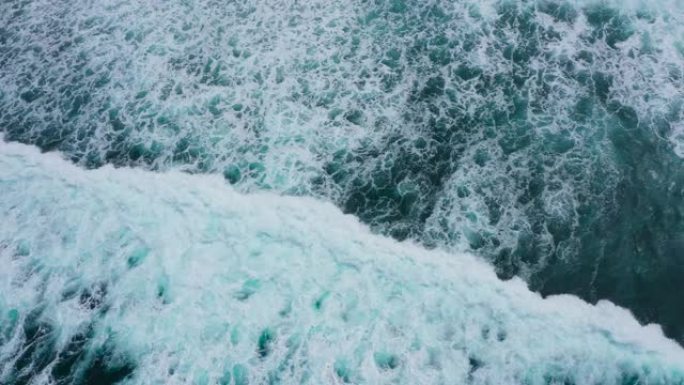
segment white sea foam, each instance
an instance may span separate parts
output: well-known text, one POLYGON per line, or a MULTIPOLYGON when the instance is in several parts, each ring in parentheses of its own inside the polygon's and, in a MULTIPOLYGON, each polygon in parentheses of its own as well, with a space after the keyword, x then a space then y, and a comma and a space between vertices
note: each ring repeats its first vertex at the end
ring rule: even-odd
POLYGON ((684 124, 673 125, 669 140, 674 144, 674 151, 680 158, 684 158, 684 124))
MULTIPOLYGON (((42 154, 29 146, 0 143, 0 266, 0 331, 11 328, 9 342, 0 347, 0 382, 7 381, 22 341, 29 312, 43 306, 43 322, 53 326, 58 350, 87 325, 92 325, 91 351, 108 341, 116 354, 134 361, 136 368, 126 384, 236 383, 329 384, 341 383, 484 384, 681 384, 684 379, 684 350, 664 337, 658 325, 640 326, 629 312, 605 301, 593 306, 569 295, 545 298, 529 291, 521 280, 500 281, 489 266, 471 255, 429 251, 409 242, 399 242, 372 234, 367 228, 332 205, 309 198, 237 193, 219 177, 112 168, 84 171, 51 154, 42 154), (77 293, 104 286, 107 310, 79 302, 77 293)), ((35 384, 48 384, 53 363, 33 376, 35 384)))
MULTIPOLYGON (((586 195, 593 201, 610 202, 624 177, 613 149, 631 146, 611 137, 608 131, 645 131, 647 140, 656 137, 664 155, 682 154, 684 17, 682 1, 545 1, 524 2, 485 0, 377 1, 316 1, 264 0, 244 2, 190 1, 73 1, 36 0, 9 4, 0 15, 0 36, 6 44, 0 55, 0 121, 15 140, 57 147, 82 164, 118 163, 157 169, 179 168, 196 172, 225 173, 243 191, 265 189, 324 198, 368 218, 367 222, 389 234, 413 226, 417 237, 448 247, 469 248, 468 235, 486 238, 486 255, 516 248, 522 234, 533 236, 542 254, 559 248, 576 257, 579 216, 574 209, 586 195), (406 219, 391 221, 394 202, 372 202, 362 209, 348 204, 358 193, 359 185, 370 185, 383 171, 393 177, 388 196, 401 196, 401 185, 418 192, 406 219), (541 215, 548 223, 556 221, 571 238, 560 245, 546 229, 531 231, 541 215), (519 200, 531 179, 539 177, 545 182, 534 207, 519 200), (427 80, 438 77, 444 81, 444 91, 419 101, 427 80), (393 163, 406 163, 400 154, 415 152, 419 161, 399 174, 393 163), (475 165, 470 158, 477 150, 489 157, 486 166, 475 165), (468 200, 453 193, 464 183, 473 187, 468 200), (414 144, 419 137, 429 144, 418 150, 414 144), (438 157, 435 143, 450 149, 438 157), (495 114, 506 115, 506 124, 496 123, 495 114), (468 212, 477 214, 477 222, 464 219, 468 212), (524 85, 510 83, 515 76, 525 79, 524 85), (492 215, 491 201, 496 201, 499 213, 492 215), (594 177, 606 188, 593 188, 594 177), (443 176, 428 171, 442 167, 443 176), (508 118, 522 110, 525 117, 508 118), (518 64, 511 56, 520 53, 518 64)), ((518 274, 525 276, 545 268, 543 263, 516 261, 518 274)))

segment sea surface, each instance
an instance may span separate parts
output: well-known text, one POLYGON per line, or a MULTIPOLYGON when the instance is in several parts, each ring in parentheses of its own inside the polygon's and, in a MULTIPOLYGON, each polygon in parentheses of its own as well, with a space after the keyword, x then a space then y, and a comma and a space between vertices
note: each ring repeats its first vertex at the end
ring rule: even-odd
POLYGON ((684 384, 684 62, 684 2, 680 0, 637 1, 597 0, 147 0, 4 0, 0 10, 0 385, 120 384, 546 384, 684 384))

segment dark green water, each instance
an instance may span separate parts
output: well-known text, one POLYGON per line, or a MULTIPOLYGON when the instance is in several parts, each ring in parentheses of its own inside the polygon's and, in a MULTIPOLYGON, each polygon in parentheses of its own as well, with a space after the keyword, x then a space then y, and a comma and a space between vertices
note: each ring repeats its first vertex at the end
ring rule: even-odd
POLYGON ((356 1, 334 3, 270 1, 245 2, 185 1, 151 3, 64 1, 5 1, 0 6, 0 125, 5 140, 34 144, 46 151, 58 150, 74 162, 93 169, 107 164, 142 167, 154 170, 179 169, 194 173, 219 173, 244 192, 265 189, 295 195, 311 195, 332 201, 381 233, 435 247, 469 250, 493 263, 501 277, 520 276, 542 294, 572 293, 592 302, 605 298, 630 309, 643 323, 660 323, 669 337, 684 342, 684 306, 679 295, 684 289, 684 9, 679 2, 627 3, 604 1, 356 1))

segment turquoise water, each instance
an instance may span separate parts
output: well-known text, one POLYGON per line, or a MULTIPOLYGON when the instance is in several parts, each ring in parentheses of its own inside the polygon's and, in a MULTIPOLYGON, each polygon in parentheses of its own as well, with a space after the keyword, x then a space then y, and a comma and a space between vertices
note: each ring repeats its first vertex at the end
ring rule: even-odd
MULTIPOLYGON (((590 303, 605 299, 630 310, 642 324, 659 323, 669 338, 684 342, 684 308, 678 295, 684 288, 684 50, 684 4, 680 1, 479 1, 457 0, 294 1, 276 0, 236 1, 189 0, 157 1, 10 1, 0 3, 0 129, 5 141, 25 143, 56 152, 82 169, 129 166, 157 173, 170 170, 222 176, 227 190, 251 194, 262 192, 329 202, 368 225, 374 233, 454 255, 472 254, 492 265, 500 279, 522 278, 533 291, 546 295, 573 294, 590 303)), ((389 353, 378 358, 385 370, 405 361, 389 353)), ((132 359, 112 381, 128 377, 140 363, 132 359)), ((4 239, 12 250, 22 243, 9 228, 4 239)), ((591 380, 579 373, 575 383, 613 383, 608 378, 591 380)), ((263 336, 264 347, 279 335, 273 329, 263 336)), ((131 256, 130 265, 143 264, 145 252, 131 256)), ((26 341, 41 329, 28 321, 26 341)), ((517 373, 502 383, 526 383, 517 373)), ((14 365, 0 360, 3 376, 14 365)), ((564 383, 554 375, 538 383, 564 383)), ((48 335, 64 326, 52 321, 48 335)), ((444 374, 445 382, 463 376, 444 374)), ((137 218, 119 217, 122 225, 137 218)), ((2 178, 21 178, 18 172, 2 178)), ((374 383, 365 371, 363 381, 374 383)))
POLYGON ((416 384, 684 384, 684 351, 675 341, 666 339, 658 325, 641 326, 628 311, 605 301, 594 306, 568 295, 545 298, 529 290, 520 278, 502 282, 488 264, 471 255, 432 250, 372 234, 368 228, 330 204, 303 197, 284 197, 268 193, 242 194, 227 186, 221 177, 107 168, 86 172, 53 155, 18 144, 0 144, 0 211, 5 225, 0 228, 0 379, 3 384, 416 384))

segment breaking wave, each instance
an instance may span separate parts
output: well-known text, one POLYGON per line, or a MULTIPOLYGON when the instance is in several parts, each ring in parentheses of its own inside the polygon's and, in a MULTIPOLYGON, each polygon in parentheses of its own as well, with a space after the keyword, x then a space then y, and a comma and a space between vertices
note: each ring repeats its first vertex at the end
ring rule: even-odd
POLYGON ((227 186, 220 177, 111 168, 85 171, 57 157, 19 144, 0 144, 0 213, 3 219, 0 236, 0 382, 6 384, 391 384, 684 384, 684 351, 673 341, 666 339, 657 325, 641 326, 629 312, 603 300, 594 306, 568 295, 541 298, 518 279, 500 281, 490 266, 469 254, 449 254, 371 234, 368 228, 330 204, 303 197, 284 197, 266 193, 244 195, 227 186))

